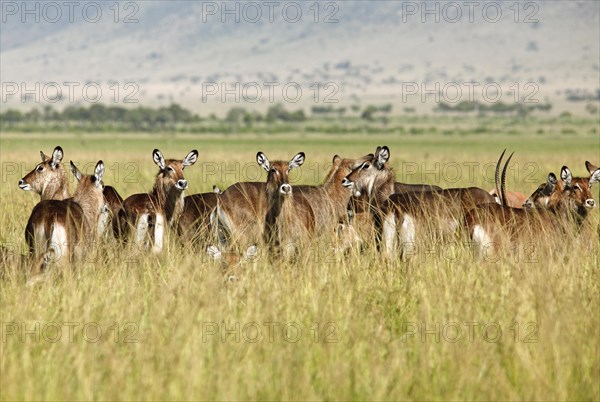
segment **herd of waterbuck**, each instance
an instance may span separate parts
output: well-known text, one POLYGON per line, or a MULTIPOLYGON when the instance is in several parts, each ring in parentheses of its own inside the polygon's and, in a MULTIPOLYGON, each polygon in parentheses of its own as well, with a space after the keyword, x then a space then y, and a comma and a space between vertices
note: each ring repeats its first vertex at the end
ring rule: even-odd
POLYGON ((412 185, 396 182, 395 174, 388 161, 391 154, 387 146, 377 147, 376 152, 356 159, 346 159, 334 155, 331 168, 322 185, 291 185, 289 173, 304 163, 305 155, 301 152, 288 161, 270 161, 262 151, 256 155, 257 162, 267 173, 267 182, 239 182, 222 191, 215 187, 213 192, 183 196, 188 185, 183 170, 197 162, 198 152, 194 149, 182 159, 165 159, 157 148, 151 154, 159 169, 153 189, 148 193, 131 195, 124 200, 113 187, 103 185, 104 164, 99 160, 92 175, 83 175, 71 161, 70 169, 78 182, 74 195, 69 194, 67 176, 62 166, 63 150, 57 146, 50 157, 41 152, 41 162, 19 182, 19 188, 40 193, 41 201, 34 207, 24 232, 30 253, 29 261, 34 270, 45 270, 50 264, 81 259, 89 245, 115 237, 122 242, 133 242, 139 249, 161 254, 167 231, 172 231, 183 242, 200 246, 201 253, 207 252, 215 259, 253 254, 263 245, 272 258, 294 259, 306 247, 321 239, 333 242, 340 252, 365 244, 374 244, 385 257, 406 259, 411 257, 410 249, 421 236, 430 235, 442 239, 462 233, 468 234, 477 254, 484 248, 500 244, 500 235, 516 241, 530 233, 576 233, 595 203, 590 186, 600 181, 600 167, 585 162, 590 177, 573 177, 568 167, 561 168, 560 181, 552 172, 530 197, 505 190, 506 170, 512 154, 501 170, 503 152, 496 167, 496 188, 490 192, 477 187, 444 189, 433 185, 412 185))

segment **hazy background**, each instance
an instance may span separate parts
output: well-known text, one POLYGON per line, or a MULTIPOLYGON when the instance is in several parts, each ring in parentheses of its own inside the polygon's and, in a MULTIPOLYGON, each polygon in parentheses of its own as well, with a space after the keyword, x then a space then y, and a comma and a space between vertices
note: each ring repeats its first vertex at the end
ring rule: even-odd
MULTIPOLYGON (((58 108, 81 102, 81 89, 74 89, 75 100, 68 101, 64 82, 97 83, 103 87, 102 103, 122 103, 127 93, 142 106, 162 106, 175 102, 201 115, 210 113, 223 114, 232 105, 224 105, 219 94, 202 99, 204 85, 209 82, 227 85, 270 82, 299 84, 303 89, 302 97, 294 106, 308 109, 329 92, 340 104, 375 102, 389 102, 395 105, 408 104, 425 113, 439 103, 430 94, 423 103, 419 94, 403 98, 407 83, 417 83, 435 91, 435 84, 458 83, 465 92, 464 82, 496 83, 503 88, 502 102, 513 103, 514 93, 508 88, 518 83, 520 100, 529 93, 535 101, 553 103, 552 113, 569 112, 585 114, 588 103, 598 104, 600 73, 600 3, 596 1, 479 2, 471 9, 463 2, 346 1, 342 2, 274 2, 273 7, 264 2, 137 1, 133 2, 77 2, 70 17, 68 8, 58 1, 62 15, 58 18, 56 10, 42 2, 3 2, 0 42, 2 89, 6 93, 6 83, 26 83, 27 88, 58 82, 66 98, 53 105, 58 108), (316 102, 310 85, 336 84, 316 102), (117 96, 107 88, 112 84, 120 90, 117 96), (24 15, 23 4, 34 12, 24 15), (238 10, 226 15, 225 9, 238 10), (426 15, 424 8, 435 11, 426 15), (136 86, 125 88, 127 82, 136 86)), ((3 95, 3 106, 27 109, 38 105, 31 95, 24 104, 19 94, 8 96, 3 95)), ((242 106, 262 110, 271 104, 264 89, 260 101, 242 106)), ((275 96, 281 98, 281 89, 275 88, 275 96)), ((232 94, 225 100, 235 102, 232 94)))

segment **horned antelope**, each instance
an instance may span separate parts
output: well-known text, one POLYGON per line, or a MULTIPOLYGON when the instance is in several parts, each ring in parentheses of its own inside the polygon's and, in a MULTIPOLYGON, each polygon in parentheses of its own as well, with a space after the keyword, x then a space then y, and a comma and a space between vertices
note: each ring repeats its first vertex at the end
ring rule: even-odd
MULTIPOLYGON (((547 182, 539 186, 536 190, 526 201, 524 206, 538 208, 548 207, 551 201, 551 197, 555 190, 560 194, 564 191, 566 183, 564 179, 560 182, 558 182, 554 173, 549 173, 547 182)), ((600 178, 598 172, 600 168, 586 160, 585 165, 590 175, 589 177, 572 177, 571 180, 572 185, 577 191, 591 188, 593 184, 598 182, 600 178)), ((586 218, 588 213, 596 204, 595 200, 591 197, 586 198, 582 206, 577 208, 576 218, 580 221, 586 218)))
POLYGON ((43 200, 35 206, 27 223, 25 235, 31 254, 37 262, 41 258, 45 259, 41 268, 45 267, 50 260, 59 262, 81 257, 86 245, 95 240, 98 234, 99 221, 105 204, 102 179, 104 172, 104 163, 100 161, 95 165, 94 175, 83 175, 71 161, 70 166, 71 171, 79 182, 73 197, 63 200, 43 200))
POLYGON ((152 153, 154 162, 159 168, 153 189, 148 193, 131 195, 123 203, 123 207, 119 213, 121 229, 125 229, 122 235, 127 237, 129 227, 135 228, 135 241, 138 246, 146 246, 149 237, 153 238, 153 253, 161 253, 163 245, 165 226, 174 227, 184 208, 184 190, 189 186, 183 175, 185 168, 192 165, 197 161, 198 155, 197 150, 191 150, 183 160, 170 159, 165 160, 162 153, 156 148, 152 153))
POLYGON ((396 238, 399 233, 402 246, 403 258, 410 247, 415 244, 417 223, 430 223, 438 217, 439 223, 434 223, 434 233, 443 235, 454 234, 458 228, 464 214, 471 208, 478 204, 495 202, 494 198, 484 190, 476 187, 447 189, 394 194, 395 175, 388 162, 390 154, 388 147, 378 147, 372 161, 368 161, 351 172, 343 181, 344 186, 351 189, 355 197, 366 196, 375 228, 376 239, 384 241, 385 250, 392 258, 396 251, 396 238))
MULTIPOLYGON (((512 156, 506 162, 502 171, 499 191, 501 204, 478 205, 465 216, 465 223, 469 234, 474 244, 476 254, 481 256, 484 249, 497 247, 500 243, 500 236, 506 234, 511 240, 517 240, 534 235, 542 235, 550 233, 567 233, 573 228, 578 228, 587 214, 595 205, 590 188, 595 183, 600 182, 600 169, 586 162, 590 178, 573 178, 569 167, 563 166, 561 170, 561 182, 556 182, 556 178, 552 173, 548 177, 547 183, 540 185, 528 200, 527 204, 538 208, 517 209, 508 206, 504 197, 505 193, 505 178, 506 170, 512 156)), ((503 151, 496 168, 496 186, 498 189, 498 171, 504 155, 503 151)))
POLYGON ((301 152, 295 155, 289 162, 281 161, 274 161, 270 162, 264 153, 258 152, 256 157, 258 165, 268 172, 266 187, 267 210, 265 220, 264 240, 271 252, 280 252, 284 246, 283 252, 294 251, 298 250, 290 250, 290 246, 295 249, 298 243, 308 244, 315 228, 315 213, 309 201, 302 192, 294 191, 289 181, 289 175, 290 171, 301 166, 305 159, 305 154, 301 152))

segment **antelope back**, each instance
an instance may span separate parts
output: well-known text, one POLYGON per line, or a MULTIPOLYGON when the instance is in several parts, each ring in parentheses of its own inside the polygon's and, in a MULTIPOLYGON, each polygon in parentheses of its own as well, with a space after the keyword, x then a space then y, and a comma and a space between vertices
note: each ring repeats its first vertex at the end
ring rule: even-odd
POLYGON ((57 146, 50 157, 46 155, 40 150, 41 161, 36 167, 19 181, 19 186, 22 190, 29 191, 34 191, 42 196, 42 200, 47 199, 64 199, 69 197, 68 192, 68 181, 67 176, 61 164, 63 157, 63 151, 61 147, 57 146))

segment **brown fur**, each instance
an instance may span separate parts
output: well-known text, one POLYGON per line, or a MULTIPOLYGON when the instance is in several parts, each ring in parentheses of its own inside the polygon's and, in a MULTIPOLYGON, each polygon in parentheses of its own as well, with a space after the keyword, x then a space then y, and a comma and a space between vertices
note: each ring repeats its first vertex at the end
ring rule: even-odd
POLYGON ((364 235, 369 236, 374 234, 379 243, 383 238, 383 227, 384 221, 391 222, 397 227, 401 226, 407 214, 423 224, 437 218, 441 220, 440 224, 433 227, 442 235, 454 233, 466 212, 475 205, 494 202, 494 198, 484 190, 477 187, 423 191, 416 191, 394 194, 395 188, 395 175, 393 170, 387 162, 389 158, 389 150, 385 147, 378 147, 372 160, 355 169, 346 178, 346 184, 360 200, 356 204, 364 211, 367 207, 371 216, 367 218, 363 216, 359 217, 362 221, 359 226, 365 226, 365 222, 370 221, 369 230, 362 229, 364 235))
MULTIPOLYGON (((266 182, 239 182, 226 189, 219 198, 218 207, 215 218, 219 218, 219 238, 221 245, 229 244, 242 253, 250 245, 260 243, 264 237, 265 219, 268 204, 264 195, 266 191, 266 182)), ((357 160, 342 158, 336 155, 333 159, 331 168, 322 185, 316 186, 300 185, 294 187, 294 191, 301 194, 308 199, 315 214, 315 233, 333 234, 339 221, 347 221, 347 206, 350 194, 341 184, 342 180, 359 162, 367 159, 367 156, 357 160)))
POLYGON ((68 181, 67 176, 62 166, 61 162, 63 158, 63 149, 58 145, 54 150, 52 156, 47 156, 40 150, 41 162, 36 167, 19 181, 19 187, 25 190, 33 191, 41 196, 41 201, 48 200, 63 200, 70 197, 68 189, 68 181))
POLYGON ((290 162, 280 161, 269 162, 263 154, 259 153, 256 158, 260 165, 268 171, 265 197, 267 204, 267 210, 265 220, 264 240, 273 255, 284 253, 284 257, 290 257, 290 252, 296 253, 300 247, 310 244, 315 226, 315 214, 310 202, 302 192, 294 190, 289 183, 289 174, 290 170, 301 165, 304 161, 304 154, 299 152, 290 162), (261 154, 264 159, 261 164, 261 154))
POLYGON ((319 233, 331 235, 338 222, 345 222, 347 219, 347 207, 351 197, 351 193, 342 186, 342 180, 355 168, 366 160, 367 156, 357 159, 344 159, 335 155, 332 162, 332 167, 327 175, 323 184, 318 186, 312 186, 304 185, 294 186, 294 189, 303 194, 309 202, 315 214, 315 230, 319 233))
MULTIPOLYGON (((561 172, 562 181, 556 182, 553 174, 549 175, 548 184, 542 184, 528 200, 537 207, 522 209, 512 208, 504 203, 500 205, 479 206, 468 213, 465 218, 465 223, 471 238, 479 243, 483 240, 477 238, 476 229, 485 233, 487 239, 491 240, 493 245, 497 246, 501 242, 500 235, 506 233, 511 240, 524 239, 528 236, 546 233, 565 234, 579 228, 588 214, 589 210, 595 206, 595 202, 592 198, 590 185, 600 179, 600 170, 587 162, 586 165, 591 176, 587 178, 582 177, 572 178, 569 169, 564 166, 561 172), (543 189, 550 193, 540 194, 543 189), (539 198, 543 198, 543 202, 539 202, 539 198)), ((478 244, 479 252, 488 245, 478 244)))
POLYGON ((183 211, 178 223, 178 234, 183 241, 192 242, 199 242, 203 244, 207 243, 208 235, 210 231, 210 216, 212 211, 216 208, 218 199, 220 192, 214 192, 189 195, 184 198, 184 206, 183 211))
MULTIPOLYGON (((20 180, 19 185, 22 189, 28 189, 40 194, 41 201, 50 200, 64 200, 70 197, 68 187, 69 187, 67 176, 61 164, 63 156, 63 151, 61 147, 57 146, 50 157, 40 151, 42 162, 38 164, 35 168, 20 180)), ((123 200, 116 190, 110 186, 105 186, 103 191, 106 203, 111 211, 111 218, 118 216, 118 212, 122 206, 123 200)), ((113 219, 113 224, 118 222, 118 219, 113 219)))
MULTIPOLYGON (((30 254, 35 257, 34 265, 39 264, 42 257, 46 259, 51 257, 54 262, 68 261, 81 256, 87 246, 95 241, 98 230, 98 220, 105 203, 102 191, 103 187, 101 180, 104 172, 104 167, 101 160, 96 166, 95 175, 83 176, 71 162, 71 169, 80 182, 73 197, 65 200, 46 200, 39 203, 35 206, 29 219, 26 228, 25 237, 30 250, 30 254), (54 244, 53 233, 62 229, 67 237, 61 239, 68 244, 54 244)), ((45 267, 47 260, 40 267, 45 267)), ((38 268, 34 266, 34 271, 38 268)))
POLYGON ((112 225, 112 229, 114 237, 118 238, 120 231, 121 233, 119 217, 119 212, 123 207, 123 199, 114 187, 110 186, 105 186, 103 192, 106 204, 108 206, 110 215, 110 222, 112 225))
MULTIPOLYGON (((140 217, 148 217, 149 228, 156 228, 156 225, 162 218, 169 227, 175 227, 184 207, 184 191, 187 186, 187 182, 184 178, 183 170, 187 166, 193 165, 197 159, 197 151, 193 150, 182 160, 169 159, 165 160, 159 150, 154 149, 153 154, 154 161, 159 167, 154 186, 150 193, 130 195, 123 203, 123 208, 119 211, 120 225, 122 231, 121 236, 127 239, 127 232, 132 227, 143 232, 140 228, 140 217)), ((156 246, 154 252, 161 252, 163 238, 159 239, 153 238, 156 246)))
MULTIPOLYGON (((513 208, 517 208, 519 209, 524 208, 524 205, 528 198, 527 196, 519 192, 513 191, 506 191, 506 201, 507 205, 513 208)), ((488 192, 495 198, 498 204, 499 198, 495 189, 493 189, 488 192)))

